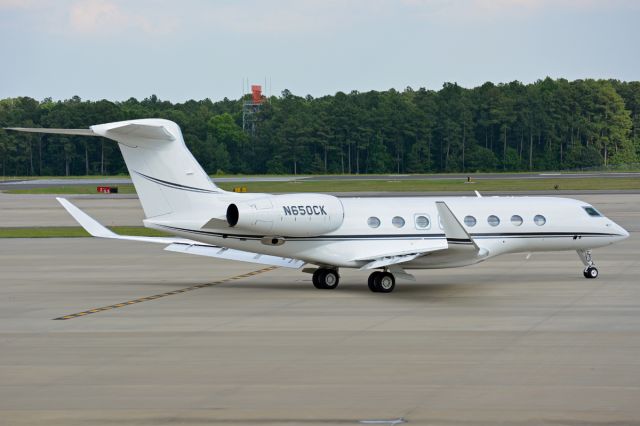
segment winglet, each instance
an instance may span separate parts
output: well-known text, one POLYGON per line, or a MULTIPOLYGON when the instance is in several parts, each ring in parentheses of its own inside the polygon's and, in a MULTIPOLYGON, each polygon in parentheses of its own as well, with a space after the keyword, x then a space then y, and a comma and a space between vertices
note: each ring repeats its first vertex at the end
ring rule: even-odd
POLYGON ((478 250, 478 247, 471 237, 449 208, 445 202, 441 201, 437 201, 436 204, 438 211, 448 242, 465 243, 472 243, 478 250))
MULTIPOLYGON (((118 235, 101 224, 64 198, 57 197, 56 199, 65 209, 88 233, 94 237, 116 239, 132 241, 147 242, 163 244, 172 244, 176 243, 185 244, 196 244, 196 241, 174 237, 153 237, 118 235)), ((204 245, 204 243, 197 243, 204 245)))
POLYGON ((119 236, 95 220, 64 198, 56 197, 56 199, 75 220, 91 235, 95 237, 106 238, 118 238, 119 236))

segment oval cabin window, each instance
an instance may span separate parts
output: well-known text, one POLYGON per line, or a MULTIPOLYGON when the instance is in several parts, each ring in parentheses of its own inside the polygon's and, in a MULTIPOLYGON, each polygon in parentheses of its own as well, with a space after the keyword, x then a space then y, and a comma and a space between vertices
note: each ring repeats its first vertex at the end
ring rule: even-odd
POLYGON ((536 215, 534 218, 534 223, 539 226, 541 226, 545 225, 546 221, 546 219, 544 216, 540 215, 536 215))
POLYGON ((493 215, 490 215, 487 219, 488 224, 493 227, 495 227, 499 225, 500 224, 500 220, 497 216, 493 215))
POLYGON ((392 219, 392 223, 395 227, 400 228, 404 227, 405 223, 405 221, 402 217, 398 216, 396 216, 392 219))
POLYGON ((415 217, 415 224, 416 228, 421 229, 426 229, 430 226, 430 222, 429 218, 423 215, 419 215, 415 217))
POLYGON ((379 227, 381 223, 379 218, 375 217, 369 217, 367 221, 368 226, 372 228, 377 228, 379 227))
POLYGON ((521 216, 517 215, 513 215, 511 218, 511 223, 515 226, 521 226, 523 222, 523 218, 521 216))
POLYGON ((469 215, 464 218, 464 223, 467 227, 471 227, 475 226, 477 222, 475 217, 469 215))

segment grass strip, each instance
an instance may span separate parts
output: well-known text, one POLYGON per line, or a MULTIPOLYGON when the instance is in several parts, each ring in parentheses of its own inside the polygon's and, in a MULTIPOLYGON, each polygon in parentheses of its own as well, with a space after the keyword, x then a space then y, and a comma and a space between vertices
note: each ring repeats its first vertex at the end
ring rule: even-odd
MULTIPOLYGON (((64 238, 91 237, 82 227, 2 227, 0 230, 0 238, 64 238)), ((120 226, 108 227, 114 232, 122 235, 143 236, 167 236, 168 234, 152 229, 142 227, 120 226)))
POLYGON ((640 189, 640 179, 636 177, 622 178, 595 178, 537 179, 492 179, 478 180, 468 184, 465 179, 439 180, 345 180, 318 181, 266 182, 234 183, 225 182, 218 185, 224 189, 231 190, 237 186, 245 186, 249 192, 430 192, 453 191, 519 191, 542 190, 591 190, 640 189))
MULTIPOLYGON (((10 194, 51 194, 64 195, 87 194, 99 194, 96 189, 97 185, 70 185, 66 186, 55 186, 39 188, 6 190, 5 193, 10 194)), ((136 192, 134 186, 130 184, 125 185, 110 185, 113 186, 118 186, 118 194, 135 194, 136 192)))

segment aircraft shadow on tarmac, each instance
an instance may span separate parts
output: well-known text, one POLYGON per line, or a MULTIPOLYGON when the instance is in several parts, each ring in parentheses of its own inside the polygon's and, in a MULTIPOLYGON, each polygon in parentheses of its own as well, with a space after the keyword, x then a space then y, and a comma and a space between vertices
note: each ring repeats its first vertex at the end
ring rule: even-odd
POLYGON ((463 297, 468 293, 477 293, 484 283, 479 281, 460 283, 403 283, 397 284, 393 294, 386 294, 372 293, 367 286, 359 283, 341 283, 337 289, 333 290, 317 290, 312 287, 311 280, 305 280, 288 283, 276 283, 272 282, 262 283, 238 283, 230 284, 224 287, 252 291, 260 290, 269 291, 284 291, 302 296, 307 295, 311 297, 315 294, 329 295, 334 293, 337 298, 342 294, 363 296, 361 295, 366 294, 379 298, 390 297, 395 300, 404 299, 416 301, 416 297, 423 296, 427 298, 463 297))

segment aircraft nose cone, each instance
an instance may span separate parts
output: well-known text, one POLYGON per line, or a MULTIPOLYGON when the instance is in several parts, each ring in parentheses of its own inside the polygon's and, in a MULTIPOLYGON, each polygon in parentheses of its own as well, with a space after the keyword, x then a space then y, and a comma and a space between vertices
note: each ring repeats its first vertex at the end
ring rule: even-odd
POLYGON ((622 235, 623 235, 623 238, 628 238, 630 234, 629 233, 628 231, 621 227, 619 227, 622 235))
POLYGON ((619 239, 625 239, 629 237, 629 232, 621 226, 617 224, 614 223, 614 229, 616 233, 620 235, 621 238, 619 239))

